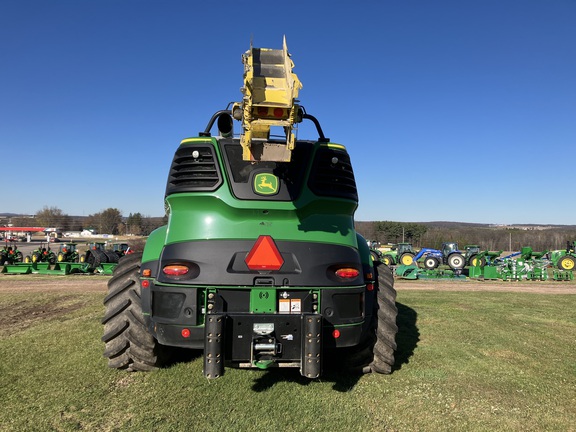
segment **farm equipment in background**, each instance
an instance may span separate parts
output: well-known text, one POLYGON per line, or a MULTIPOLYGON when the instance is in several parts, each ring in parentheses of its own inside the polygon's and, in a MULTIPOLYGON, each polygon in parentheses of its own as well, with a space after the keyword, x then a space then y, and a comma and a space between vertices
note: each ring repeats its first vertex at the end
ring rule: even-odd
POLYGON ((383 253, 378 251, 379 256, 379 260, 386 265, 390 266, 402 264, 403 265, 412 265, 416 254, 411 243, 399 243, 392 246, 391 250, 387 251, 383 253))
POLYGON ((527 246, 522 248, 520 252, 515 252, 505 256, 496 258, 490 262, 483 265, 471 266, 469 272, 469 277, 474 278, 492 279, 513 280, 536 280, 543 281, 548 279, 549 275, 547 270, 550 265, 550 261, 547 257, 548 251, 537 252, 533 251, 531 247, 527 246))
POLYGON ((4 265, 5 263, 10 264, 18 263, 23 261, 23 257, 16 244, 10 245, 10 247, 6 241, 4 248, 0 252, 0 265, 4 265))
POLYGON ((567 245, 565 250, 555 250, 550 252, 550 259, 553 266, 561 270, 572 271, 576 269, 576 241, 567 241, 567 245))
POLYGON ((84 262, 89 264, 89 268, 94 271, 102 272, 110 275, 119 261, 119 255, 115 252, 106 249, 106 242, 92 242, 88 244, 88 248, 84 254, 80 255, 80 262, 84 262))
POLYGON ((143 252, 123 257, 108 284, 102 338, 109 367, 131 371, 148 371, 159 367, 172 346, 204 350, 203 376, 212 379, 222 376, 226 366, 265 369, 276 367, 297 368, 302 376, 315 379, 322 375, 324 361, 330 359, 353 371, 390 373, 394 364, 397 307, 391 268, 372 259, 367 242, 354 228, 354 214, 358 205, 357 188, 347 148, 326 138, 317 119, 294 102, 301 84, 293 72, 285 41, 282 50, 252 48, 244 54, 244 82, 242 102, 214 114, 203 132, 195 137, 182 140, 170 167, 164 199, 169 216, 167 224, 150 233, 143 252), (305 119, 315 123, 318 139, 295 139, 291 126, 305 119), (242 136, 233 136, 233 120, 242 121, 242 136), (285 137, 278 139, 270 133, 270 126, 279 126, 285 137), (218 135, 210 133, 216 123, 218 135))
POLYGON ((458 244, 454 242, 446 242, 442 244, 442 249, 440 250, 429 248, 422 248, 414 258, 414 262, 416 262, 423 257, 424 261, 424 267, 429 270, 436 269, 440 264, 448 265, 453 270, 462 270, 466 264, 464 256, 458 248, 458 244))
POLYGON ((486 250, 482 251, 478 245, 466 245, 464 248, 465 253, 464 256, 466 265, 471 267, 473 266, 482 267, 486 265, 490 265, 494 260, 500 256, 503 251, 490 251, 486 250))
POLYGON ((80 262, 80 257, 77 248, 77 243, 64 243, 59 247, 59 251, 57 255, 57 262, 80 262))
POLYGON ((51 249, 48 243, 41 243, 39 248, 38 248, 24 258, 24 263, 35 263, 46 262, 50 264, 56 263, 57 259, 56 255, 51 249))
POLYGON ((111 251, 117 254, 119 258, 120 258, 128 254, 134 253, 133 252, 128 243, 112 243, 111 246, 111 251))

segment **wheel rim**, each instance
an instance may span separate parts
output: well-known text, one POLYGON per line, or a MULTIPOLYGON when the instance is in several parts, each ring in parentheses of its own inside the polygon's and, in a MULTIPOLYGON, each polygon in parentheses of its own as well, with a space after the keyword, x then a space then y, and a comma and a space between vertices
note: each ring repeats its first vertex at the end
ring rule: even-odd
POLYGON ((564 270, 570 270, 574 269, 575 265, 575 263, 573 259, 567 258, 565 258, 561 260, 561 265, 564 270))
POLYGON ((413 262, 413 258, 411 256, 407 255, 406 255, 402 257, 402 264, 407 265, 411 265, 413 262))

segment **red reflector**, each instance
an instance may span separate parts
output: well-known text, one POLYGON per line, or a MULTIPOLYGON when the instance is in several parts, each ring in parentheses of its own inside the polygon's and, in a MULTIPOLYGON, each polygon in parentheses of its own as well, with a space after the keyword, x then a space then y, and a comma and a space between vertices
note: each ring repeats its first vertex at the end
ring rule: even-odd
POLYGON ((142 287, 145 288, 149 288, 150 285, 150 281, 148 280, 143 280, 141 284, 142 287))
POLYGON ((334 331, 333 329, 332 336, 336 339, 340 337, 340 331, 338 329, 335 329, 334 331))
POLYGON ((335 271, 336 275, 342 278, 348 279, 352 279, 357 277, 360 273, 357 269, 351 268, 342 268, 335 271))
POLYGON ((274 111, 274 117, 280 118, 284 116, 284 109, 280 108, 275 108, 274 111))
POLYGON ((258 107, 257 110, 259 116, 267 116, 268 114, 268 108, 264 107, 258 107))
POLYGON ((271 236, 260 236, 246 257, 245 262, 250 270, 278 270, 283 266, 284 261, 271 236))
POLYGON ((189 270, 187 266, 181 265, 168 265, 163 268, 163 272, 167 275, 172 276, 181 276, 187 274, 189 270))
POLYGON ((191 337, 190 336, 190 330, 186 328, 185 328, 183 329, 182 329, 181 333, 182 337, 187 338, 191 337))
POLYGON ((366 285, 366 287, 367 291, 373 291, 374 289, 374 284, 370 283, 366 285))

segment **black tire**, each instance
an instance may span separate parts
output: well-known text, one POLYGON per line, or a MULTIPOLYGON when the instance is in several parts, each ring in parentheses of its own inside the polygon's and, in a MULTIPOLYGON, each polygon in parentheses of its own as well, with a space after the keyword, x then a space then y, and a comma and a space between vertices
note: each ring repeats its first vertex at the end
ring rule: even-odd
POLYGON ((97 249, 93 249, 95 250, 90 250, 89 253, 87 251, 86 262, 89 264, 90 268, 95 269, 99 267, 101 263, 106 263, 108 258, 107 257, 104 253, 104 252, 97 249))
POLYGON ((469 266, 484 267, 486 264, 486 260, 484 257, 478 258, 478 255, 473 255, 469 260, 469 266))
POLYGON ((385 374, 391 373, 394 365, 394 353, 397 346, 395 340, 398 329, 396 324, 397 308, 395 301, 396 297, 396 292, 393 286, 394 279, 392 271, 387 265, 378 265, 373 268, 378 275, 378 281, 372 321, 370 331, 362 343, 348 356, 346 364, 353 372, 368 373, 373 372, 385 374))
POLYGON ((407 253, 402 254, 399 258, 398 261, 399 264, 407 265, 411 265, 414 263, 414 259, 415 255, 407 252, 407 253))
POLYGON ((33 252, 35 253, 32 253, 32 262, 41 262, 41 254, 37 252, 33 252))
POLYGON ((115 252, 111 252, 105 251, 104 254, 106 255, 108 264, 109 263, 117 263, 119 262, 119 258, 117 254, 115 252))
POLYGON ((143 315, 141 301, 141 289, 139 276, 142 254, 132 254, 121 261, 114 271, 113 275, 108 283, 108 294, 104 300, 106 311, 102 322, 104 329, 102 340, 105 344, 104 356, 108 359, 108 367, 130 371, 149 371, 157 369, 160 365, 159 351, 161 346, 152 335, 148 332, 143 315))
POLYGON ((448 264, 451 269, 455 270, 464 268, 465 264, 465 260, 462 254, 458 253, 452 253, 452 254, 448 256, 447 261, 448 264))
POLYGON ((380 256, 378 253, 372 250, 370 250, 370 252, 373 262, 381 261, 380 256))
POLYGON ((373 359, 370 365, 371 371, 386 374, 391 373, 394 365, 394 353, 397 347, 395 339, 398 331, 396 320, 398 312, 396 304, 396 291, 394 288, 394 279, 393 274, 390 268, 386 266, 379 266, 376 270, 378 274, 377 303, 377 307, 375 323, 375 330, 376 340, 373 350, 373 359))
POLYGON ((381 262, 388 266, 391 266, 395 264, 394 257, 391 255, 384 255, 382 258, 381 262))
POLYGON ((426 257, 424 261, 424 267, 427 269, 431 270, 437 268, 439 265, 439 260, 433 257, 426 257))
POLYGON ((575 258, 569 255, 567 255, 560 258, 557 265, 559 269, 564 270, 575 270, 576 266, 576 262, 575 258))

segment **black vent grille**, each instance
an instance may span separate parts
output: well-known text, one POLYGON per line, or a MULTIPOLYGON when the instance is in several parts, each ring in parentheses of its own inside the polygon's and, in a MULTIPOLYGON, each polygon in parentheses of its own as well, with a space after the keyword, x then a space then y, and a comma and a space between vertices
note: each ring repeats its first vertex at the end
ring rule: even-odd
POLYGON ((212 191, 217 189, 221 185, 222 181, 221 173, 215 153, 214 148, 209 145, 182 145, 176 152, 170 170, 166 191, 166 196, 174 193, 204 191, 212 191))
POLYGON ((343 150, 326 147, 322 147, 316 153, 309 182, 309 187, 316 195, 346 198, 357 201, 358 197, 354 175, 349 155, 343 150))

